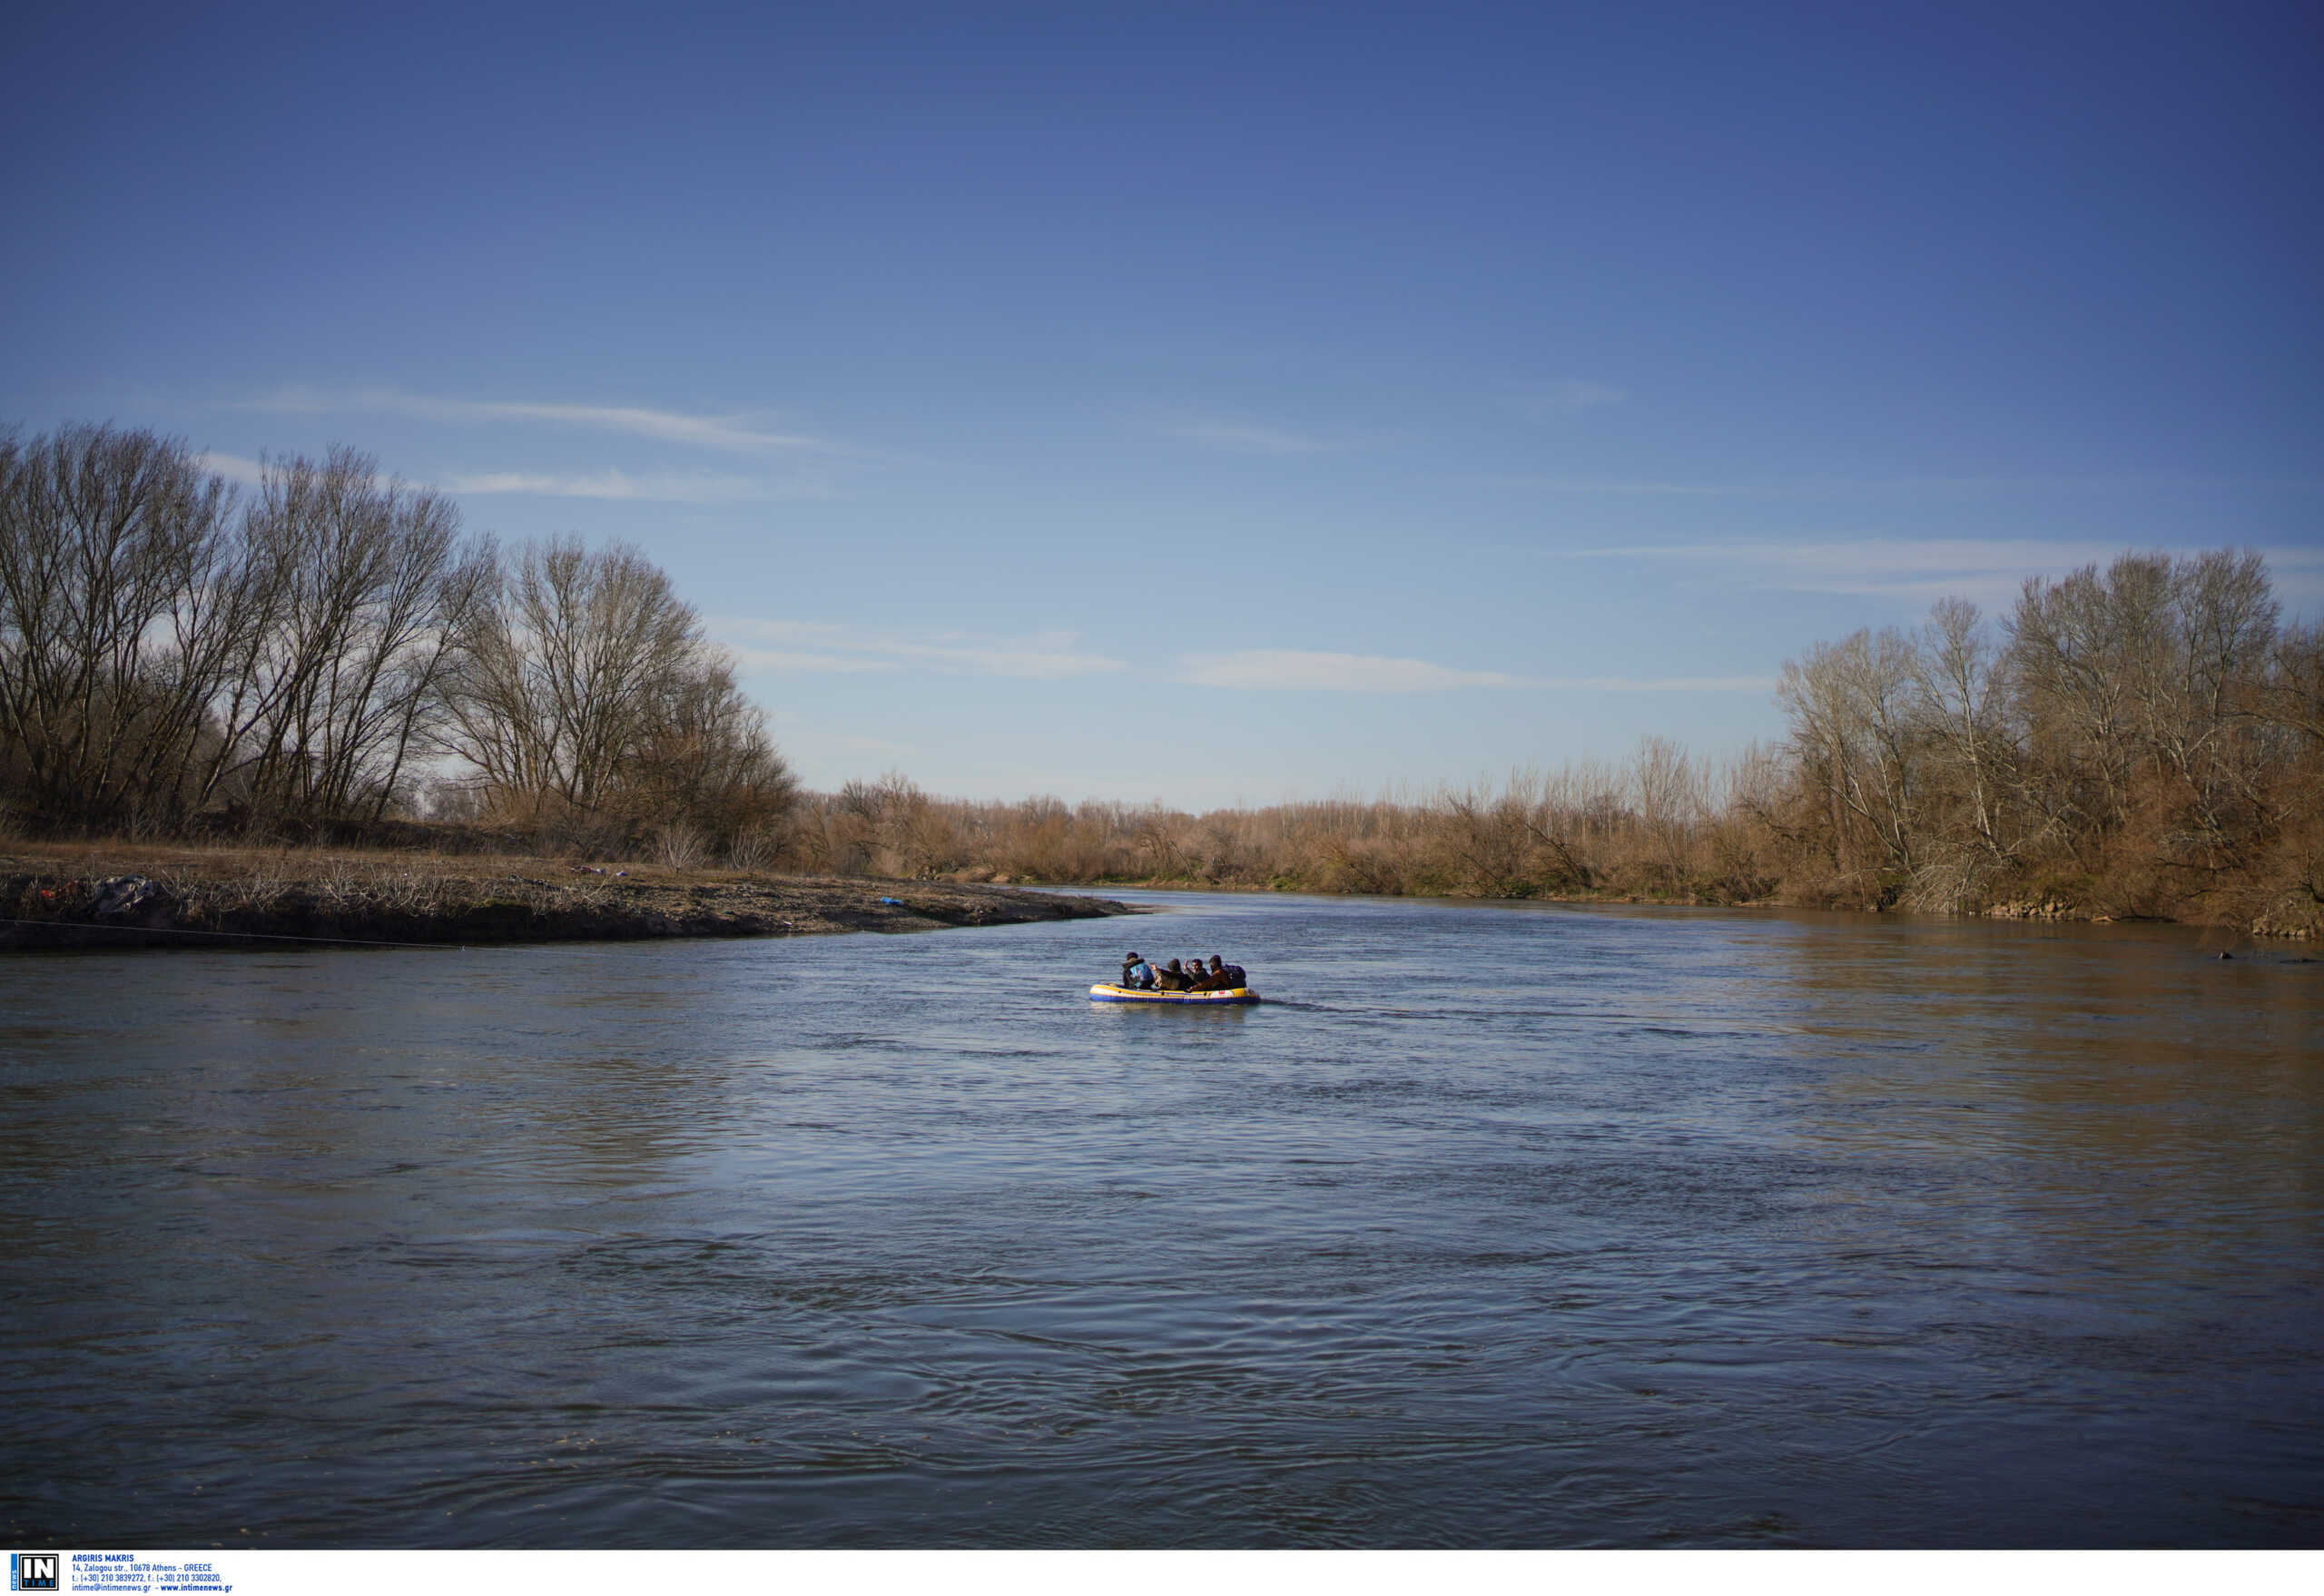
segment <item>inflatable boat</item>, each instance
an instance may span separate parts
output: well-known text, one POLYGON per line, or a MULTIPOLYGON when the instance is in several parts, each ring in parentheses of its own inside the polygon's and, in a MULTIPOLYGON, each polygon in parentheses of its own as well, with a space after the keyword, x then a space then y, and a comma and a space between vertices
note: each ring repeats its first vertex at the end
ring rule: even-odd
POLYGON ((1089 1000, 1096 1002, 1148 1003, 1206 1006, 1256 1004, 1262 1000, 1257 992, 1246 987, 1210 991, 1169 991, 1128 988, 1110 983, 1099 983, 1089 988, 1089 1000))

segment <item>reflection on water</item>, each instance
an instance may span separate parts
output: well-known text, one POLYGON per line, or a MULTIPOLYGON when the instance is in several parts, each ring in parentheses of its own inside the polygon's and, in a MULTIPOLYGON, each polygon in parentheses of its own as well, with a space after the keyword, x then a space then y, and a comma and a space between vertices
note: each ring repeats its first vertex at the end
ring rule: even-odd
POLYGON ((2324 968, 2270 952, 2216 961, 2195 936, 2165 930, 1517 906, 1166 897, 1167 937, 1249 964, 1266 1006, 1192 1011, 1087 1004, 1125 944, 1120 922, 1002 928, 921 937, 419 952, 20 958, 0 966, 1 1212, 10 1309, 0 1327, 0 1529, 17 1542, 286 1544, 2312 1544, 2324 1535, 2324 968))

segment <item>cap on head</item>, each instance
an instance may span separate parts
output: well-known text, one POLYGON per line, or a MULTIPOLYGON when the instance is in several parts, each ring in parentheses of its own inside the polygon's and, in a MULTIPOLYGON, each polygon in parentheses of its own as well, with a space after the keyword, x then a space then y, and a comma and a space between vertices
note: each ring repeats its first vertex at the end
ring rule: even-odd
POLYGON ((1130 951, 1124 955, 1124 958, 1128 961, 1133 961, 1139 960, 1141 956, 1135 951, 1130 951))

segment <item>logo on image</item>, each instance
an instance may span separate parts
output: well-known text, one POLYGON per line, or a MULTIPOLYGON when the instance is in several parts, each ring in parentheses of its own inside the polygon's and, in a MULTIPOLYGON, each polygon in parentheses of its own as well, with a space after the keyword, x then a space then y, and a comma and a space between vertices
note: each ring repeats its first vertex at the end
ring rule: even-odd
POLYGON ((58 1591, 62 1589, 59 1577, 61 1556, 54 1552, 21 1552, 10 1554, 10 1591, 58 1591))

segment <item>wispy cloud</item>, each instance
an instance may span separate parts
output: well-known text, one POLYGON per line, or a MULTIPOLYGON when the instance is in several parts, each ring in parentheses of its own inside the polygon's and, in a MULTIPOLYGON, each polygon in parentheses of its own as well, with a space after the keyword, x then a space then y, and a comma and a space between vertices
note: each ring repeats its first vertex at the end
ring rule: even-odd
MULTIPOLYGON (((803 483, 781 488, 738 475, 672 473, 635 475, 609 468, 594 474, 574 475, 521 471, 456 474, 430 486, 456 495, 523 495, 626 501, 712 504, 773 498, 821 497, 822 490, 803 483)), ((199 466, 233 482, 254 486, 263 481, 266 461, 212 450, 195 457, 199 466)))
POLYGON ((1630 396, 1624 389, 1603 383, 1572 379, 1566 379, 1530 387, 1512 396, 1512 402, 1521 412, 1536 419, 1555 419, 1594 409, 1609 408, 1625 403, 1630 396))
POLYGON ((1871 596, 1923 601, 1956 594, 1988 605, 2008 602, 2029 575, 2058 575, 2091 563, 2105 564, 2122 551, 2121 544, 2091 540, 1943 538, 1932 539, 1844 538, 1791 541, 1757 540, 1706 541, 1568 550, 1569 558, 1638 560, 1683 568, 1706 579, 1736 582, 1757 589, 1871 596))
POLYGON ((326 414, 351 412, 397 414, 448 422, 532 422, 611 432, 717 451, 759 457, 811 455, 841 456, 862 452, 832 439, 776 429, 763 413, 697 414, 635 407, 542 402, 485 401, 378 390, 335 392, 308 389, 287 389, 241 405, 241 409, 282 413, 326 414))
POLYGON ((821 674, 869 674, 901 672, 905 667, 901 659, 864 655, 841 654, 731 643, 728 648, 745 669, 821 674))
POLYGON ((289 387, 243 403, 240 409, 315 415, 351 413, 404 416, 458 427, 527 425, 625 437, 658 444, 749 458, 760 462, 757 475, 679 471, 625 471, 613 467, 583 472, 509 468, 454 474, 441 486, 462 495, 522 495, 603 500, 706 504, 834 497, 838 474, 851 463, 874 458, 877 451, 779 426, 763 412, 693 413, 634 406, 469 399, 381 389, 341 390, 289 387))
MULTIPOLYGON (((263 485, 270 467, 282 462, 241 456, 219 451, 205 451, 193 456, 194 464, 231 482, 252 487, 263 485)), ((375 488, 400 488, 413 485, 395 474, 375 471, 369 480, 375 488)))
POLYGON ((1521 679, 1499 672, 1462 670, 1418 659, 1321 652, 1264 649, 1186 656, 1178 677, 1190 685, 1244 689, 1317 689, 1367 693, 1423 693, 1462 688, 1520 686, 1521 679))
POLYGON ((818 672, 894 672, 918 668, 943 673, 1030 679, 1061 679, 1129 670, 1128 662, 1083 650, 1077 633, 1059 630, 1017 636, 997 636, 951 630, 921 633, 876 631, 841 624, 797 621, 727 619, 714 623, 714 630, 745 665, 756 668, 818 672))
POLYGON ((2023 497, 2026 495, 2145 494, 2233 487, 2298 492, 2324 491, 2324 480, 2295 478, 2244 478, 2159 472, 2105 475, 1984 475, 1869 477, 1813 476, 1741 481, 1691 481, 1561 477, 1523 472, 1493 472, 1468 475, 1460 479, 1488 486, 1561 494, 1686 496, 1772 499, 1841 500, 1901 493, 1948 496, 1956 498, 2023 497))
MULTIPOLYGON (((2196 555, 2213 544, 2162 544, 2136 540, 2009 538, 1866 538, 1848 539, 1701 541, 1591 547, 1561 551, 1563 558, 1636 561, 1667 566, 1697 581, 1723 583, 1748 589, 1866 596, 1925 604, 1945 596, 1965 596, 1991 610, 2011 606, 2029 576, 2059 577, 2088 565, 2106 566, 2124 552, 2154 549, 2179 556, 2196 555)), ((2280 599, 2302 611, 2324 602, 2324 549, 2279 545, 2260 547, 2280 599)))
POLYGON ((1161 429, 1166 434, 1207 447, 1231 452, 1265 456, 1292 456, 1336 452, 1345 448, 1345 444, 1316 436, 1254 422, 1216 419, 1197 419, 1164 423, 1161 429))
MULTIPOLYGON (((728 618, 713 622, 714 633, 749 668, 815 673, 894 674, 916 671, 1048 680, 1128 672, 1129 662, 1085 650, 1077 633, 1058 630, 1019 636, 983 635, 962 632, 881 632, 840 623, 728 618)), ((1497 671, 1463 669, 1419 659, 1316 651, 1260 649, 1182 656, 1172 674, 1181 684, 1240 690, 1315 690, 1380 695, 1408 695, 1479 689, 1622 693, 1683 692, 1767 692, 1774 685, 1769 678, 1737 676, 1668 677, 1530 677, 1497 671)))
POLYGON ((778 497, 821 497, 821 490, 804 486, 779 491, 752 478, 730 475, 649 474, 635 475, 612 469, 583 476, 517 471, 455 475, 442 484, 448 491, 464 495, 522 495, 611 500, 708 504, 729 503, 778 497))
POLYGON ((1296 650, 1247 650, 1224 654, 1187 655, 1180 663, 1178 679, 1190 685, 1248 690, 1320 690, 1370 694, 1417 694, 1482 688, 1616 692, 1720 691, 1767 691, 1773 683, 1760 677, 1529 677, 1495 671, 1465 670, 1420 659, 1296 650))
POLYGON ((194 456, 194 461, 199 468, 231 481, 246 485, 257 485, 262 480, 265 468, 264 462, 246 457, 214 451, 206 451, 194 456))

